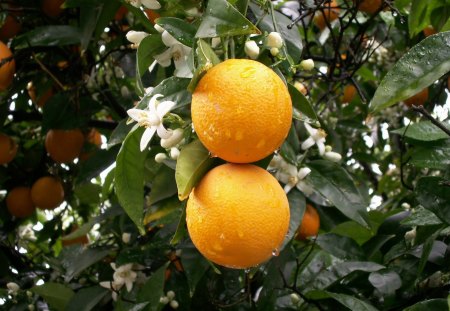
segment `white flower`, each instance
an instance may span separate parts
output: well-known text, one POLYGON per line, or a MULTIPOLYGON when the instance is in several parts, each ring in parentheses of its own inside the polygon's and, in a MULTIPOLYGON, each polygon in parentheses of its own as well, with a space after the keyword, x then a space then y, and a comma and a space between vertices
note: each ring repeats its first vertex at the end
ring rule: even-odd
POLYGON ((159 137, 165 139, 169 138, 172 134, 172 132, 165 129, 162 122, 164 117, 175 105, 175 103, 171 101, 164 101, 160 103, 157 99, 164 96, 160 94, 156 94, 151 98, 148 106, 148 110, 143 110, 135 108, 129 109, 127 112, 132 119, 137 122, 139 126, 144 126, 146 129, 143 134, 140 143, 140 150, 142 151, 145 149, 155 133, 156 132, 159 137))
POLYGON ((167 159, 167 155, 164 153, 159 153, 155 155, 155 162, 158 163, 163 163, 165 159, 166 160, 167 159))
POLYGON ((137 47, 143 39, 149 35, 148 33, 141 31, 136 31, 130 30, 132 31, 127 32, 126 36, 127 40, 133 43, 137 47))
POLYGON ((307 195, 312 195, 313 191, 312 187, 304 180, 308 174, 312 171, 308 168, 304 167, 298 170, 297 171, 297 167, 291 164, 287 164, 282 166, 280 170, 274 176, 280 181, 285 184, 284 191, 287 193, 293 188, 295 187, 307 195))
POLYGON ((155 0, 126 0, 127 2, 135 7, 139 8, 142 5, 149 9, 150 9, 154 10, 162 8, 159 2, 155 0))
POLYGON ((103 287, 112 291, 112 299, 115 301, 117 301, 118 295, 117 296, 117 291, 119 291, 122 286, 123 285, 119 285, 112 281, 104 281, 99 283, 99 285, 103 287))
POLYGON ((270 32, 266 39, 266 45, 270 48, 276 48, 280 49, 283 45, 283 40, 279 32, 270 32))
POLYGON ((308 123, 304 123, 306 129, 310 135, 310 137, 303 142, 301 146, 302 149, 305 150, 311 148, 315 143, 319 149, 319 153, 322 157, 325 151, 325 142, 326 132, 322 129, 318 129, 312 128, 308 123))
POLYGON ((161 32, 161 34, 165 31, 163 27, 162 28, 159 24, 155 24, 154 26, 155 30, 157 30, 160 34, 161 32))
POLYGON ((178 77, 185 78, 192 78, 192 73, 188 65, 187 60, 188 56, 192 49, 178 41, 171 35, 165 30, 162 34, 162 40, 164 44, 169 48, 162 53, 154 56, 155 59, 161 66, 166 67, 170 66, 172 59, 173 59, 175 67, 174 75, 178 77))
POLYGON ((20 288, 20 287, 17 283, 13 282, 10 282, 6 284, 6 285, 8 289, 8 294, 16 295, 20 288))
POLYGON ((125 284, 126 287, 128 292, 132 291, 133 284, 136 280, 137 274, 136 272, 132 270, 133 264, 131 263, 123 265, 119 267, 117 267, 115 263, 111 263, 111 266, 115 271, 113 275, 113 279, 115 284, 119 286, 119 288, 123 286, 125 284))
POLYGON ((130 242, 131 234, 126 232, 125 231, 122 235, 122 241, 126 244, 130 242))
POLYGON ((245 43, 244 50, 247 55, 248 56, 252 59, 257 59, 259 55, 260 51, 259 47, 258 46, 255 41, 251 40, 250 40, 245 43))
POLYGON ((181 128, 176 128, 178 129, 173 130, 173 133, 169 138, 165 139, 161 139, 161 141, 160 143, 163 148, 168 149, 169 149, 176 146, 176 145, 182 141, 184 132, 183 131, 181 128))
POLYGON ((307 60, 302 60, 300 64, 300 66, 303 70, 308 71, 312 70, 313 69, 315 64, 314 65, 314 61, 311 59, 305 59, 307 60))

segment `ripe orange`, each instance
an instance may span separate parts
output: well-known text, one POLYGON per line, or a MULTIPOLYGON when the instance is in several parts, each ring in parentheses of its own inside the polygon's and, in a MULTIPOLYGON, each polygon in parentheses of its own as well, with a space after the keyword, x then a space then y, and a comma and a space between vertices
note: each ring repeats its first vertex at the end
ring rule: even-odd
MULTIPOLYGON (((72 245, 81 244, 79 245, 84 245, 89 243, 89 240, 86 234, 81 236, 73 239, 64 239, 64 236, 63 239, 60 241, 62 241, 62 245, 66 247, 72 245)), ((77 230, 78 228, 78 226, 77 225, 73 225, 71 229, 71 233, 77 230)))
POLYGON ((307 204, 305 212, 303 217, 302 222, 297 231, 296 239, 305 239, 312 236, 316 236, 318 233, 320 225, 320 217, 315 208, 308 204, 307 204))
MULTIPOLYGON (((12 83, 15 72, 15 63, 14 59, 11 59, 11 60, 0 66, 0 92, 6 90, 11 84, 12 83)), ((11 51, 4 43, 0 41, 0 61, 1 63, 4 59, 8 59, 12 57, 13 55, 11 51)))
POLYGON ((21 28, 21 24, 20 24, 15 16, 11 14, 8 14, 3 25, 1 26, 0 31, 0 40, 6 41, 14 37, 20 32, 21 28))
POLYGON ((423 29, 423 32, 426 38, 427 37, 429 36, 437 33, 433 26, 430 25, 428 26, 427 27, 423 29))
POLYGON ((32 215, 35 209, 35 206, 31 198, 31 192, 29 187, 17 187, 9 191, 6 200, 6 205, 11 215, 20 218, 24 218, 32 215))
POLYGON ((356 88, 353 84, 349 84, 344 87, 343 97, 342 102, 345 103, 350 103, 354 98, 357 92, 356 88))
POLYGON ((414 105, 418 106, 423 105, 427 101, 429 92, 428 88, 426 88, 411 97, 405 100, 404 99, 404 103, 408 106, 411 107, 414 105))
POLYGON ((229 59, 213 67, 202 77, 195 90, 192 97, 191 111, 193 126, 200 140, 212 154, 230 162, 241 163, 247 163, 257 161, 269 155, 280 147, 286 137, 291 126, 292 118, 292 103, 287 87, 279 77, 269 68, 259 62, 246 59, 229 59))
POLYGON ((376 12, 381 6, 382 4, 382 0, 353 0, 353 1, 356 5, 357 1, 361 1, 360 2, 358 6, 358 10, 367 13, 372 14, 376 12))
POLYGON ((327 26, 327 22, 330 23, 338 18, 339 16, 340 9, 336 0, 332 0, 328 3, 324 4, 323 12, 319 11, 318 11, 313 20, 316 26, 321 30, 325 29, 327 26))
POLYGON ((45 147, 48 153, 53 160, 58 163, 67 163, 71 162, 80 155, 84 142, 84 136, 80 129, 63 130, 59 129, 52 129, 47 132, 45 143, 45 147))
POLYGON ((60 180, 52 176, 45 176, 38 179, 33 185, 31 189, 31 198, 33 202, 38 208, 43 209, 47 209, 51 210, 59 206, 64 200, 64 190, 60 180))
POLYGON ((94 147, 98 149, 102 143, 101 138, 101 134, 94 128, 92 128, 86 136, 86 142, 92 146, 87 146, 87 148, 80 153, 79 158, 82 162, 83 161, 87 160, 90 156, 92 156, 94 148, 91 147, 96 146, 94 147))
POLYGON ((63 11, 63 7, 62 9, 61 6, 65 1, 66 0, 42 0, 41 8, 45 15, 49 17, 55 18, 59 16, 63 11))
POLYGON ((6 164, 12 161, 15 157, 16 156, 18 147, 15 141, 10 137, 2 133, 0 133, 0 165, 6 164))
POLYGON ((32 102, 42 109, 46 103, 53 95, 53 90, 51 87, 46 90, 44 90, 38 97, 36 93, 36 88, 33 84, 32 82, 29 82, 27 86, 28 95, 29 95, 32 102))
POLYGON ((272 255, 277 253, 286 235, 289 225, 290 211, 286 194, 276 179, 264 169, 251 164, 236 164, 228 163, 216 167, 208 172, 190 194, 187 204, 186 213, 187 228, 192 241, 198 250, 209 260, 217 264, 232 268, 248 268, 259 264, 269 259, 272 255))

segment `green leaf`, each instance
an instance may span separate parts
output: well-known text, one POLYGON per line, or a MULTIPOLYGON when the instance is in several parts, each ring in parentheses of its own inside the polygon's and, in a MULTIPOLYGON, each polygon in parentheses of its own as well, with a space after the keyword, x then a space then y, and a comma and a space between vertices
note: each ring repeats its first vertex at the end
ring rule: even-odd
POLYGON ((149 310, 153 311, 155 310, 159 310, 164 306, 159 303, 160 297, 164 296, 163 295, 165 276, 165 272, 168 264, 164 264, 157 270, 152 274, 148 280, 139 291, 137 297, 138 302, 148 302, 149 310))
POLYGON ((309 163, 308 166, 311 170, 311 172, 307 177, 307 181, 311 183, 313 187, 339 209, 346 216, 360 224, 366 227, 370 227, 367 218, 367 211, 366 209, 368 205, 360 194, 348 172, 337 164, 329 161, 321 160, 317 160, 309 163))
POLYGON ((447 181, 440 177, 422 177, 418 182, 416 187, 416 191, 417 199, 422 206, 432 212, 443 221, 448 224, 450 224, 450 189, 447 181))
POLYGON ((342 294, 334 293, 326 291, 320 290, 315 290, 307 293, 306 296, 311 299, 316 300, 332 298, 350 310, 367 311, 377 311, 377 309, 368 303, 362 300, 358 299, 353 296, 342 294))
POLYGON ((179 220, 176 231, 170 242, 171 245, 175 245, 179 243, 184 238, 188 236, 186 221, 186 210, 185 206, 183 206, 182 211, 182 213, 179 220))
POLYGON ((374 95, 369 107, 369 112, 373 114, 398 102, 408 98, 417 93, 434 82, 450 70, 450 32, 444 32, 428 37, 413 47, 405 54, 399 60, 382 80, 374 95))
POLYGON ((372 238, 363 244, 362 248, 368 259, 371 259, 380 249, 384 244, 396 236, 394 235, 377 235, 372 238))
POLYGON ((40 286, 35 286, 30 289, 31 291, 40 296, 53 308, 59 311, 59 310, 64 311, 68 305, 68 303, 74 294, 73 290, 64 285, 59 283, 47 282, 40 286))
POLYGON ((79 171, 76 177, 76 184, 88 181, 98 176, 106 169, 115 162, 118 153, 120 148, 119 146, 114 146, 109 149, 103 149, 97 150, 86 160, 80 162, 79 167, 79 171))
POLYGON ((325 233, 327 234, 322 234, 317 237, 316 242, 320 247, 334 256, 341 259, 350 260, 360 260, 365 258, 365 254, 359 245, 352 239, 332 233, 325 233))
POLYGON ((144 232, 143 222, 144 197, 144 173, 145 161, 149 150, 140 151, 140 140, 144 131, 143 127, 138 129, 128 134, 117 156, 115 174, 115 185, 116 193, 120 203, 125 211, 143 235, 144 232))
POLYGON ((333 228, 330 232, 338 234, 344 236, 346 236, 353 239, 360 245, 364 243, 370 239, 373 235, 372 231, 361 225, 353 221, 348 221, 339 224, 333 228))
POLYGON ((225 0, 210 0, 207 6, 197 31, 195 37, 200 38, 207 38, 255 34, 259 34, 260 32, 258 28, 254 25, 232 5, 225 0))
POLYGON ((64 248, 60 255, 61 260, 62 264, 66 271, 64 278, 65 282, 69 282, 82 271, 99 261, 108 255, 110 251, 109 249, 93 248, 85 249, 80 246, 73 246, 71 247, 64 248))
POLYGON ((427 226, 438 225, 442 224, 442 221, 432 212, 422 207, 417 207, 419 208, 414 209, 410 216, 400 222, 404 225, 411 226, 427 226))
POLYGON ((89 2, 91 3, 80 6, 80 20, 81 42, 81 50, 85 51, 88 46, 96 28, 97 22, 99 16, 99 12, 102 8, 102 4, 98 5, 98 4, 94 2, 89 2))
POLYGON ((151 94, 147 94, 139 104, 138 108, 142 109, 147 108, 149 102, 152 96, 160 93, 164 97, 159 100, 168 101, 172 101, 176 103, 176 106, 172 110, 188 105, 191 101, 191 93, 187 89, 190 82, 190 79, 174 77, 176 76, 173 76, 164 80, 154 88, 151 94))
POLYGON ((294 187, 287 195, 289 203, 290 213, 290 222, 288 232, 281 248, 282 250, 289 241, 293 238, 297 231, 301 223, 306 207, 306 201, 304 195, 294 187))
POLYGON ((316 114, 310 103, 307 98, 292 85, 288 83, 288 89, 292 100, 293 108, 293 117, 298 120, 310 123, 316 123, 318 119, 316 114))
POLYGON ((149 204, 152 205, 156 203, 177 193, 177 187, 175 179, 175 171, 167 166, 163 164, 158 171, 152 182, 150 195, 149 196, 149 204))
POLYGON ((398 273, 392 270, 386 269, 370 273, 368 280, 380 293, 387 295, 393 295, 397 289, 399 289, 402 285, 402 281, 398 273))
POLYGON ((420 168, 425 168, 438 169, 445 170, 450 164, 450 143, 449 139, 441 142, 438 142, 432 145, 422 145, 415 148, 411 154, 411 158, 410 163, 420 168))
POLYGON ((196 28, 191 24, 181 19, 173 17, 160 17, 154 21, 165 30, 177 40, 183 44, 187 46, 192 47, 194 43, 194 39, 196 31, 196 28))
POLYGON ((149 67, 154 61, 154 56, 163 52, 166 48, 161 39, 161 35, 150 34, 141 41, 138 47, 136 55, 137 71, 139 77, 142 77, 149 67))
POLYGON ((439 0, 430 0, 426 1, 420 0, 413 0, 411 6, 410 14, 408 18, 408 23, 409 33, 411 38, 419 33, 426 27, 431 24, 430 16, 432 11, 440 6, 444 5, 443 1, 439 0))
POLYGON ((220 60, 214 51, 209 44, 205 41, 201 39, 200 38, 197 42, 196 55, 197 55, 199 64, 204 65, 210 64, 215 65, 220 63, 220 60))
MULTIPOLYGON (((447 139, 450 137, 446 133, 429 121, 424 121, 416 123, 409 126, 403 127, 399 129, 391 131, 391 133, 398 134, 413 139, 421 141, 434 141, 443 139, 447 139)), ((450 124, 444 124, 450 131, 450 124)))
POLYGON ((46 46, 44 47, 53 46, 63 46, 75 44, 79 44, 82 39, 82 35, 81 31, 77 28, 72 26, 64 25, 53 25, 49 26, 45 26, 37 27, 30 31, 18 36, 14 41, 14 49, 22 49, 31 47, 46 46))
POLYGON ((198 283, 207 271, 211 266, 209 262, 203 257, 193 245, 183 248, 180 258, 185 271, 189 286, 191 295, 194 293, 198 283))
POLYGON ((80 203, 89 204, 99 204, 100 202, 100 197, 101 189, 102 189, 100 185, 88 182, 86 183, 80 184, 75 187, 74 192, 80 202, 80 203))
POLYGON ((450 303, 448 303, 447 299, 429 299, 431 300, 427 300, 419 302, 411 306, 404 309, 404 311, 429 311, 442 310, 446 310, 450 309, 450 303))
POLYGON ((199 140, 195 140, 181 149, 179 157, 177 161, 175 176, 178 189, 178 196, 180 200, 185 200, 189 195, 192 189, 214 163, 214 159, 210 157, 209 151, 203 146, 199 140))
POLYGON ((94 309, 95 307, 110 291, 106 289, 99 286, 95 286, 93 287, 83 288, 78 291, 75 294, 69 302, 66 311, 89 311, 94 309))

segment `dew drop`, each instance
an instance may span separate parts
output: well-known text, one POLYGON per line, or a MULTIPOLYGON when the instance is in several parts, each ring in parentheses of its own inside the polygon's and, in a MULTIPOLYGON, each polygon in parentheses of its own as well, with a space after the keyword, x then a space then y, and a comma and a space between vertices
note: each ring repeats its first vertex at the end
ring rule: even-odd
POLYGON ((280 251, 278 250, 280 249, 276 248, 272 251, 272 256, 279 256, 280 251))

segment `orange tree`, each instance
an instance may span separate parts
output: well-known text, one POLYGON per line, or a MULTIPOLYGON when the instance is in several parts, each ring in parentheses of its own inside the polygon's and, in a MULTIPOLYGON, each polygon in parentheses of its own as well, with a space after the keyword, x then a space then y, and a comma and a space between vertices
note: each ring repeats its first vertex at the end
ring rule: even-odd
POLYGON ((450 198, 448 100, 450 61, 450 1, 390 0, 338 0, 284 1, 254 0, 44 0, 9 0, 0 2, 0 151, 0 308, 12 310, 447 310, 450 284, 449 253, 450 198))

